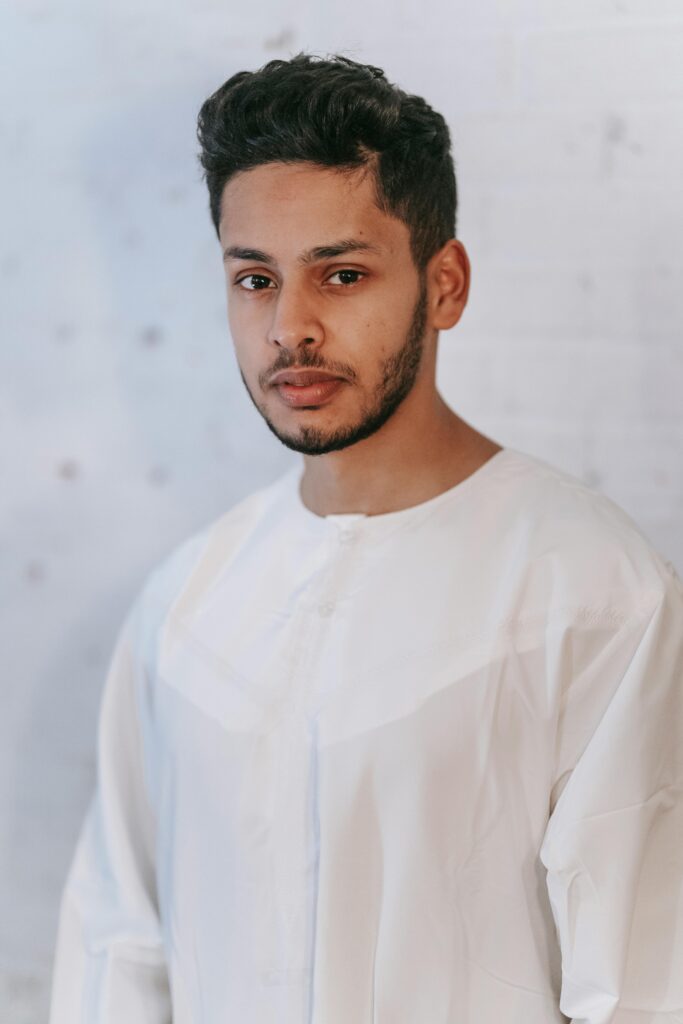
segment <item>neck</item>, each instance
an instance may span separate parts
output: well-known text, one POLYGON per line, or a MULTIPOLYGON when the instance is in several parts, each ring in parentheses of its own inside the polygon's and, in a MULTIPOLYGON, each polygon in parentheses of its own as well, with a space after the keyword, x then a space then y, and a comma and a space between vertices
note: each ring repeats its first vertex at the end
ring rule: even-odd
POLYGON ((476 431, 453 411, 434 389, 433 400, 417 413, 405 401, 384 427, 369 437, 345 449, 320 456, 304 456, 305 469, 301 485, 301 497, 307 508, 318 515, 353 513, 376 515, 400 510, 424 502, 461 482, 501 449, 500 445, 476 431))

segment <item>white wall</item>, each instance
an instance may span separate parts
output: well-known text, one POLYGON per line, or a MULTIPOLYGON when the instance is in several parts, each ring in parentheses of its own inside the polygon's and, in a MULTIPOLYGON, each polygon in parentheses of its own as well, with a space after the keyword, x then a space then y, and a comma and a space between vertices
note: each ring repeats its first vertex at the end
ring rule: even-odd
POLYGON ((632 515, 663 554, 683 572, 683 289, 680 284, 683 261, 683 5, 677 0, 456 0, 319 3, 118 0, 106 10, 86 0, 8 0, 0 14, 2 106, 0 110, 2 479, 1 581, 3 682, 0 728, 0 1020, 36 1024, 45 1019, 59 894, 94 779, 95 722, 105 671, 123 614, 152 564, 182 538, 300 458, 277 443, 251 405, 238 375, 227 332, 222 267, 196 159, 195 117, 202 100, 233 72, 302 50, 342 53, 383 66, 391 79, 429 99, 451 124, 461 200, 459 232, 471 255, 474 274, 470 305, 459 327, 440 339, 439 385, 458 413, 496 440, 546 458, 607 493, 632 515))

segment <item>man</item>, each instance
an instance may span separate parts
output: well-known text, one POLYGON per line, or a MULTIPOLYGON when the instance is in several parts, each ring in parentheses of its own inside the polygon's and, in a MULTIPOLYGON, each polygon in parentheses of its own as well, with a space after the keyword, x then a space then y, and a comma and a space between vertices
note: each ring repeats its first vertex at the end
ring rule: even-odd
POLYGON ((467 301, 470 269, 465 249, 455 235, 456 190, 447 124, 424 101, 391 85, 380 70, 339 56, 324 60, 301 55, 233 76, 203 104, 199 118, 201 156, 225 266, 230 327, 244 386, 272 433, 304 461, 185 541, 151 573, 123 624, 107 679, 98 728, 98 781, 63 895, 53 987, 51 1024, 522 1024, 683 1022, 683 586, 624 511, 578 479, 477 432, 447 406, 434 385, 438 333, 457 324, 467 301))

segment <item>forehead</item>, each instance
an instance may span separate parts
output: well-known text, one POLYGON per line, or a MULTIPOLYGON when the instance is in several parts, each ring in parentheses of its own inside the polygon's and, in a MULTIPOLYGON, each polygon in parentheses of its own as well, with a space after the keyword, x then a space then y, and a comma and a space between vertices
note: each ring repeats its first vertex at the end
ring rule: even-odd
POLYGON ((307 163, 270 163, 236 174, 225 186, 222 197, 220 229, 221 243, 264 247, 280 243, 299 248, 339 238, 354 237, 374 242, 392 253, 409 248, 409 230, 402 221, 381 211, 376 205, 373 173, 366 167, 345 171, 307 163))

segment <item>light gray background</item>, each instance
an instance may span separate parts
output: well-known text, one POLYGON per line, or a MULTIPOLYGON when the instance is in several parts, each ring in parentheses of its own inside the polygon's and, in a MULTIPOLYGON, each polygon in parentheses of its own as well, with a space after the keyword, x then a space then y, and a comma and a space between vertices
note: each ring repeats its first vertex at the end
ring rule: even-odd
POLYGON ((0 13, 0 145, 1 487, 2 714, 0 720, 0 1021, 36 1024, 46 1018, 59 895, 93 783, 96 714, 114 638, 126 609, 153 564, 183 538, 300 459, 271 436, 243 390, 227 329, 222 266, 196 158, 195 119, 201 101, 231 74, 298 51, 339 52, 380 65, 402 87, 425 96, 451 124, 460 195, 459 231, 474 264, 471 302, 460 325, 440 339, 439 385, 449 403, 479 430, 576 474, 623 506, 679 572, 683 567, 683 346, 683 206, 683 5, 677 0, 456 0, 317 3, 119 0, 106 6, 87 0, 9 0, 0 13))

